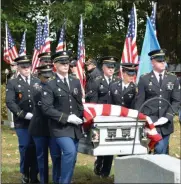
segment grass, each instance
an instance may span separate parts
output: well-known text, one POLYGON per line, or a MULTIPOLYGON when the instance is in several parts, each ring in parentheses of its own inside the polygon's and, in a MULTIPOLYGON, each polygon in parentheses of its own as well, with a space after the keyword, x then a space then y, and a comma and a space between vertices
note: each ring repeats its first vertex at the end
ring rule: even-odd
MULTIPOLYGON (((1 183, 19 183, 20 181, 21 174, 19 172, 19 159, 18 142, 17 137, 14 130, 12 130, 8 127, 3 125, 1 127, 2 132, 1 136, 2 146, 2 162, 1 173, 2 171, 1 179, 1 183)), ((85 183, 90 184, 94 183, 95 184, 110 184, 114 182, 113 176, 114 172, 112 168, 111 176, 108 178, 104 179, 100 178, 93 173, 93 164, 95 160, 96 159, 92 156, 81 154, 79 152, 73 178, 75 182, 75 184, 83 184, 85 183)), ((177 158, 181 159, 180 150, 180 125, 178 121, 178 118, 176 116, 175 123, 175 130, 174 134, 171 135, 170 144, 170 155, 177 158)), ((49 177, 51 182, 51 161, 49 161, 49 169, 50 175, 49 177)))

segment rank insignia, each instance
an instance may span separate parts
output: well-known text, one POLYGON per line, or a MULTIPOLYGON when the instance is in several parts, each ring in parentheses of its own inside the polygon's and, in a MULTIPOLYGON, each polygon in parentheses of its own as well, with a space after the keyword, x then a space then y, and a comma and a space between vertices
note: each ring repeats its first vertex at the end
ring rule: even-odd
POLYGON ((173 90, 174 86, 175 85, 171 82, 168 82, 167 87, 168 90, 173 90))
POLYGON ((102 85, 100 85, 100 89, 103 89, 105 87, 102 85))
POLYGON ((118 94, 118 90, 115 90, 114 94, 117 95, 118 94))
POLYGON ((77 95, 78 93, 78 89, 76 88, 74 88, 74 94, 77 95))

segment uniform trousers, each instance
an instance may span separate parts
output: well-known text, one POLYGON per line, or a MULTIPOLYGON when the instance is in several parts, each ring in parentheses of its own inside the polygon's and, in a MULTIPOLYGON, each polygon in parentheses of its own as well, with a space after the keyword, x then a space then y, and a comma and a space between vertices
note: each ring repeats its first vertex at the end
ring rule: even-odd
POLYGON ((58 183, 60 179, 61 165, 61 151, 60 151, 55 139, 47 136, 33 136, 33 139, 35 143, 36 147, 36 153, 38 164, 39 171, 40 177, 40 183, 48 183, 48 148, 49 146, 52 162, 52 179, 54 183, 58 183))
POLYGON ((162 135, 161 133, 162 138, 163 139, 159 141, 155 146, 154 153, 157 154, 167 154, 168 150, 167 152, 169 141, 169 139, 170 135, 162 135))
POLYGON ((56 137, 56 141, 58 145, 60 150, 62 150, 61 165, 61 181, 60 179, 59 183, 64 184, 70 184, 72 178, 75 165, 77 155, 78 145, 79 140, 68 137, 56 137))
POLYGON ((18 137, 19 146, 20 158, 20 172, 25 175, 29 178, 32 180, 30 181, 35 181, 37 180, 38 170, 38 166, 36 156, 36 150, 34 142, 31 136, 28 132, 28 129, 26 129, 16 128, 15 130, 18 137))

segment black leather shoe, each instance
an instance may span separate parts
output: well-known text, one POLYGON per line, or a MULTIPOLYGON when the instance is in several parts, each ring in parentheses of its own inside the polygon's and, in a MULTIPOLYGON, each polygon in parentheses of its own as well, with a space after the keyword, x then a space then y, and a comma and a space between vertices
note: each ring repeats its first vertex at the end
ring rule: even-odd
POLYGON ((22 175, 21 182, 22 184, 27 183, 29 183, 29 179, 26 175, 22 175))
POLYGON ((95 161, 94 166, 94 173, 99 176, 101 175, 101 165, 99 164, 95 161))

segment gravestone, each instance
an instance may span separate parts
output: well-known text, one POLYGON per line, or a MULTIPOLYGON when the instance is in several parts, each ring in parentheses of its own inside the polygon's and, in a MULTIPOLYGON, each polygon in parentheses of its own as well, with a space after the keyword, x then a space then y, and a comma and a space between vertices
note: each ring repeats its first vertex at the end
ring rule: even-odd
POLYGON ((168 155, 162 155, 164 154, 160 155, 136 155, 120 157, 116 157, 114 161, 115 172, 114 181, 115 184, 124 183, 179 183, 181 182, 180 178, 180 174, 181 160, 175 158, 168 155))

